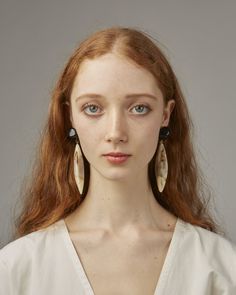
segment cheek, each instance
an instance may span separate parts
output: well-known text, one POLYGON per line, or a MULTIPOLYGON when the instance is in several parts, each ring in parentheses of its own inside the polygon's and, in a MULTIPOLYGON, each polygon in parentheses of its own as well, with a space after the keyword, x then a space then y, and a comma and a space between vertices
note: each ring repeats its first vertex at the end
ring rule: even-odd
POLYGON ((146 129, 146 131, 147 135, 150 140, 152 139, 153 140, 158 141, 159 133, 159 131, 161 124, 159 121, 160 120, 156 120, 150 124, 149 125, 146 129))
POLYGON ((88 128, 83 129, 81 125, 80 127, 77 128, 77 130, 80 141, 82 147, 85 146, 88 150, 90 146, 94 147, 94 143, 96 140, 96 133, 93 132, 88 128))
POLYGON ((75 127, 77 131, 77 133, 79 137, 81 147, 84 154, 87 159, 88 159, 94 154, 95 148, 97 145, 98 147, 99 138, 99 134, 97 128, 95 131, 93 126, 93 129, 92 126, 89 126, 86 124, 81 120, 80 122, 78 121, 76 122, 75 127))
POLYGON ((146 151, 150 154, 150 153, 154 155, 155 152, 158 144, 159 138, 159 129, 158 124, 154 125, 148 127, 150 128, 147 128, 144 136, 145 140, 144 145, 146 151))

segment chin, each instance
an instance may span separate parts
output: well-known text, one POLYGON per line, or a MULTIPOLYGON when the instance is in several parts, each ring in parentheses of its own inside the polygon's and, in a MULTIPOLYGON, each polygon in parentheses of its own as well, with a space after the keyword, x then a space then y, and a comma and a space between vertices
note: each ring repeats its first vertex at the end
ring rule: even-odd
POLYGON ((104 171, 99 171, 99 173, 102 177, 107 179, 110 180, 127 180, 127 178, 131 177, 133 174, 131 170, 128 173, 127 169, 125 172, 125 170, 121 171, 117 171, 117 167, 116 169, 113 170, 115 171, 108 171, 110 172, 104 171))

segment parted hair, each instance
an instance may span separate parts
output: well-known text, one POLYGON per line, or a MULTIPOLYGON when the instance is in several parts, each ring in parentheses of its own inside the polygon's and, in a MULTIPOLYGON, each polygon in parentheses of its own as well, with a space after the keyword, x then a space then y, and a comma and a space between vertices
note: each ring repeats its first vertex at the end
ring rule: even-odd
POLYGON ((70 114, 70 99, 74 81, 82 62, 87 59, 94 59, 108 53, 113 52, 131 60, 140 66, 148 70, 155 77, 157 85, 161 89, 165 103, 172 99, 176 102, 172 112, 169 123, 170 134, 165 144, 169 167, 167 180, 164 191, 160 194, 157 188, 155 165, 156 151, 148 166, 148 175, 154 196, 160 205, 176 216, 190 223, 214 232, 221 232, 220 227, 211 211, 211 193, 199 166, 197 162, 193 144, 193 126, 186 103, 185 99, 175 74, 167 59, 161 49, 161 44, 146 32, 137 29, 116 26, 98 31, 89 36, 81 42, 69 59, 58 80, 52 93, 47 120, 42 132, 36 151, 36 155, 30 173, 22 184, 20 198, 20 213, 15 218, 15 228, 14 239, 25 235, 48 226, 72 213, 86 197, 86 191, 89 185, 90 170, 88 161, 83 154, 85 169, 85 194, 81 195, 76 185, 73 170, 73 162, 75 142, 68 137, 68 132, 71 127, 70 114))

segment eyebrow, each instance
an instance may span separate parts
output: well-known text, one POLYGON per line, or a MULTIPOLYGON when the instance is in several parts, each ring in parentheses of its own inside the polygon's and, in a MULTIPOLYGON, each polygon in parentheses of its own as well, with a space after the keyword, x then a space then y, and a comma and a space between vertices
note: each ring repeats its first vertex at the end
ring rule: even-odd
MULTIPOLYGON (((148 97, 152 99, 157 100, 157 97, 151 94, 145 93, 140 93, 136 94, 130 94, 125 96, 125 98, 129 99, 130 98, 148 97)), ((76 101, 83 98, 105 98, 105 96, 97 94, 91 93, 87 93, 89 94, 84 94, 76 98, 76 101)))

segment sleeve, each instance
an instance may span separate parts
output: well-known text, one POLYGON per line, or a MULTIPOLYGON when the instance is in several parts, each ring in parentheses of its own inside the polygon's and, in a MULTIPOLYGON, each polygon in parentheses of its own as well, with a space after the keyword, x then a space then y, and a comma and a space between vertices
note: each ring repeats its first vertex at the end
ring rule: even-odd
POLYGON ((13 293, 13 289, 12 291, 13 286, 10 278, 10 274, 6 264, 2 260, 0 257, 0 295, 12 295, 13 293))

